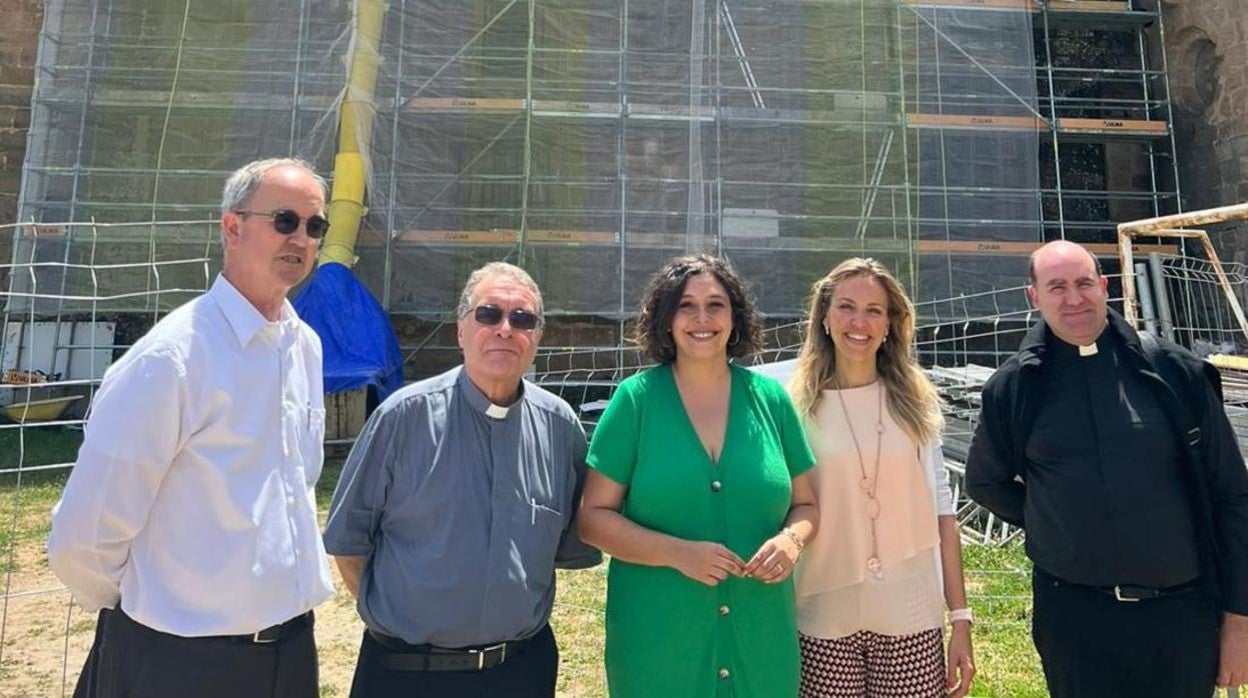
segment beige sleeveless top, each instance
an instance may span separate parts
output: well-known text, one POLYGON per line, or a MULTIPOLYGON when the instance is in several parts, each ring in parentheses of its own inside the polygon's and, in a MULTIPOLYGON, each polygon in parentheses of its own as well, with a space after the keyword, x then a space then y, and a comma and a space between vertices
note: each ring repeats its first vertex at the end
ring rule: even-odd
POLYGON ((839 391, 845 402, 844 410, 836 391, 826 390, 815 417, 807 423, 808 436, 818 464, 810 472, 817 492, 820 515, 818 532, 805 549, 798 566, 796 580, 799 630, 809 636, 828 638, 844 637, 862 629, 893 636, 918 632, 943 625, 943 598, 938 555, 939 538, 935 497, 918 447, 891 417, 885 400, 876 493, 881 508, 876 524, 876 542, 883 573, 879 579, 868 571, 866 561, 872 554, 871 531, 858 453, 844 415, 848 411, 862 454, 862 466, 870 479, 876 468, 877 421, 881 383, 839 391))

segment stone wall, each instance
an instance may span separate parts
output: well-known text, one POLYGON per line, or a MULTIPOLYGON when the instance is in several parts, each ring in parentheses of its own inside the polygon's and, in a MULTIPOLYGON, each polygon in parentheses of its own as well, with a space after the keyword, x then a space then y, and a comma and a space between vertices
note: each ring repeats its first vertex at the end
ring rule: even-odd
MULTIPOLYGON (((0 33, 0 225, 15 223, 21 179, 21 169, 26 149, 26 136, 30 122, 30 102, 33 89, 38 37, 42 25, 44 0, 0 0, 0 22, 4 28, 0 33)), ((0 231, 0 263, 8 263, 11 257, 11 235, 0 231)))
MULTIPOLYGON (((1226 205, 1248 201, 1248 17, 1241 0, 1161 0, 1170 83, 1174 106, 1176 144, 1184 209, 1191 210, 1226 205)), ((1248 241, 1240 240, 1246 232, 1224 231, 1217 241, 1224 255, 1248 262, 1248 241)))

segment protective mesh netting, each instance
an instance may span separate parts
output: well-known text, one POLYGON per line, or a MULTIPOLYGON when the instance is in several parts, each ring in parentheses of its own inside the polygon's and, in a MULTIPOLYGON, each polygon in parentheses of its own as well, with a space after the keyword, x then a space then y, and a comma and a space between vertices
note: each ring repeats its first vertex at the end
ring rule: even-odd
MULTIPOLYGON (((632 314, 643 281, 666 257, 692 249, 725 253, 755 284, 764 312, 797 315, 810 282, 848 254, 872 254, 893 265, 921 299, 946 298, 1016 283, 1018 259, 976 257, 951 242, 998 240, 1032 242, 1041 239, 1036 129, 973 129, 975 116, 1034 116, 1036 97, 1030 12, 921 7, 896 0, 579 0, 470 0, 463 2, 395 0, 385 14, 373 122, 360 127, 368 162, 368 209, 359 243, 357 273, 391 312, 445 316, 468 271, 487 260, 507 258, 525 265, 543 286, 551 312, 621 317, 632 314)), ((193 3, 186 0, 50 0, 42 45, 20 218, 44 225, 20 229, 16 261, 78 261, 83 253, 66 222, 128 223, 109 231, 108 255, 186 257, 177 226, 151 227, 148 222, 211 220, 225 172, 255 157, 294 154, 330 173, 353 38, 352 3, 339 0, 193 3)), ((59 286, 63 270, 47 269, 43 287, 59 286)), ((68 274, 66 295, 84 282, 68 274)))

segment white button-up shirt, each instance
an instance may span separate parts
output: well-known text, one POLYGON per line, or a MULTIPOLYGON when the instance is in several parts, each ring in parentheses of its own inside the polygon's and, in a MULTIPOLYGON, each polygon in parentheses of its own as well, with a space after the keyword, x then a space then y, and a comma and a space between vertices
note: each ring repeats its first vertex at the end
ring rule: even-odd
POLYGON ((48 550, 50 566, 88 612, 119 604, 128 615, 148 627, 182 636, 249 634, 306 612, 334 593, 317 521, 313 487, 322 469, 324 422, 321 344, 287 301, 278 322, 269 322, 223 277, 218 277, 209 292, 169 314, 108 370, 92 404, 78 460, 54 512, 48 550))

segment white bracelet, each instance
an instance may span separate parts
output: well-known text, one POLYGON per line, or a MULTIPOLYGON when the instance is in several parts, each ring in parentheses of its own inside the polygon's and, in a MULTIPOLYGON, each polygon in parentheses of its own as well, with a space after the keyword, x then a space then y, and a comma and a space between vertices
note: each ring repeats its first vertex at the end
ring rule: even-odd
POLYGON ((948 620, 951 624, 960 621, 964 621, 969 624, 973 624, 973 610, 969 607, 964 607, 966 608, 955 609, 948 611, 948 620))

